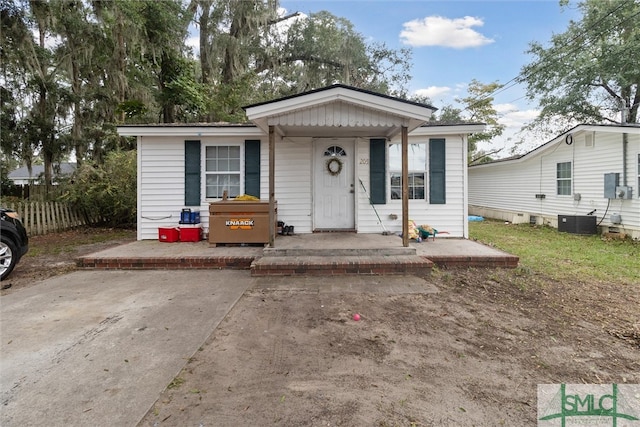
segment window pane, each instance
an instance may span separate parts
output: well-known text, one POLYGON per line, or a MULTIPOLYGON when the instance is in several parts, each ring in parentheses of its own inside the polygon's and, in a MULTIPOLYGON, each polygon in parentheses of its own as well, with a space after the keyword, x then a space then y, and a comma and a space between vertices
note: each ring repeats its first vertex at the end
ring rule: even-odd
POLYGON ((226 148, 228 148, 228 158, 233 159, 239 159, 240 157, 240 147, 238 146, 231 146, 226 148))
POLYGON ((206 177, 206 197, 211 198, 222 198, 225 190, 226 190, 229 197, 237 197, 240 193, 240 174, 208 174, 206 177))
MULTIPOLYGON (((425 190, 426 178, 427 144, 409 144, 408 149, 408 195, 409 199, 425 199, 426 189, 425 190)), ((391 199, 401 199, 402 192, 401 179, 402 162, 401 157, 401 144, 389 144, 389 164, 391 183, 390 189, 391 195, 391 199)))
MULTIPOLYGON (((408 176, 408 199, 425 199, 425 173, 410 173, 408 176)), ((397 200, 402 198, 401 173, 390 173, 390 184, 391 199, 397 200)))
POLYGON ((241 157, 240 159, 241 150, 239 146, 210 146, 206 148, 206 158, 205 165, 207 172, 225 172, 230 171, 235 172, 239 172, 241 167, 241 157))
POLYGON ((557 194, 560 195, 571 195, 571 182, 566 180, 559 180, 558 183, 558 189, 557 194))
POLYGON ((557 170, 556 174, 557 180, 557 195, 571 195, 572 184, 571 179, 571 162, 564 162, 560 163, 557 163, 557 170))
POLYGON ((328 148, 324 151, 324 156, 329 156, 333 157, 338 156, 343 157, 341 156, 346 156, 346 153, 343 148, 342 148, 338 146, 332 146, 328 148))
POLYGON ((558 163, 557 166, 557 178, 564 178, 566 179, 571 178, 571 163, 569 162, 565 162, 563 163, 558 163))
POLYGON ((390 181, 391 185, 390 187, 391 199, 401 199, 402 190, 401 189, 401 174, 394 173, 390 173, 390 181))
POLYGON ((228 159, 224 158, 218 158, 217 163, 217 171, 229 171, 229 163, 228 159))
MULTIPOLYGON (((408 170, 421 171, 426 170, 426 144, 408 144, 408 170)), ((389 149, 389 170, 402 170, 401 148, 401 144, 390 144, 389 149)))

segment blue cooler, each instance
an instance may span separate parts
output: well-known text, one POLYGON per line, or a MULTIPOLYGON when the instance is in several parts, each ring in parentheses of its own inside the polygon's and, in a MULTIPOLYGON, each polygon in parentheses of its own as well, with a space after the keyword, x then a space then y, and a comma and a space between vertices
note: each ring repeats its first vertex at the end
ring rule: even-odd
POLYGON ((200 214, 199 210, 195 210, 193 211, 189 208, 184 208, 182 210, 179 223, 182 224, 199 224, 200 222, 200 214))

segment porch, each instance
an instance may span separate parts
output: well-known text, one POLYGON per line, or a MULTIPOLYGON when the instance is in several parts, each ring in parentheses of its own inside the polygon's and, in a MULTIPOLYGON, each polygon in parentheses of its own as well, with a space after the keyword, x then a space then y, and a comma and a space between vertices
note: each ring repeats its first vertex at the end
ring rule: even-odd
POLYGON ((78 258, 77 265, 81 268, 104 269, 250 269, 253 276, 338 275, 361 274, 370 275, 407 274, 427 276, 434 265, 443 268, 489 267, 514 268, 518 265, 518 257, 470 240, 446 238, 438 238, 420 243, 411 241, 408 247, 402 246, 402 239, 396 235, 341 233, 317 233, 286 236, 277 235, 275 247, 249 246, 212 246, 206 241, 191 243, 164 243, 156 241, 138 241, 78 258))

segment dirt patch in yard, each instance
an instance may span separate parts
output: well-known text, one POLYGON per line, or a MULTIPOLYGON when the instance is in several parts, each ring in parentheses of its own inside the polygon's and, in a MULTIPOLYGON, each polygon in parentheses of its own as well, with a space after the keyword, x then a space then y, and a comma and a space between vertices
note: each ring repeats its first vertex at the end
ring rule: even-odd
POLYGON ((86 255, 136 240, 136 230, 84 227, 57 233, 29 237, 29 250, 18 263, 9 277, 0 283, 0 296, 22 288, 27 287, 53 276, 70 272, 76 269, 76 259, 81 256, 86 255))
MULTIPOLYGON (((140 426, 210 426, 233 425, 325 426, 499 426, 536 425, 537 384, 550 383, 640 383, 640 285, 598 281, 557 281, 520 268, 513 270, 484 269, 436 271, 424 283, 438 288, 436 293, 391 295, 376 293, 329 292, 299 287, 292 291, 274 286, 254 287, 245 294, 156 402, 141 422, 140 426), (363 317, 357 322, 351 318, 355 312, 363 317)), ((31 238, 31 250, 3 285, 12 284, 2 295, 32 285, 48 277, 75 269, 75 257, 135 240, 134 232, 91 229, 31 238)))
POLYGON ((488 426, 536 425, 537 385, 555 383, 640 383, 640 291, 610 283, 561 283, 511 270, 463 270, 435 272, 428 282, 436 285, 440 292, 429 294, 387 295, 255 288, 247 292, 145 417, 141 426, 181 425, 384 426, 488 426), (357 322, 351 318, 355 312, 363 317, 357 322))

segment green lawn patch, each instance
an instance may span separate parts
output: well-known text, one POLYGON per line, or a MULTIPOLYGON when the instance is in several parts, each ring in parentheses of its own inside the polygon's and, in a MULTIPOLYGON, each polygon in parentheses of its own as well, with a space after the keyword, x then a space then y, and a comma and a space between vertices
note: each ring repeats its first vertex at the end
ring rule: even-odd
POLYGON ((470 237, 484 243, 520 257, 520 266, 531 271, 547 275, 555 279, 568 278, 585 281, 594 279, 629 284, 640 284, 640 242, 629 240, 608 240, 599 235, 579 235, 560 232, 550 227, 525 224, 513 225, 498 221, 470 222, 470 237))

